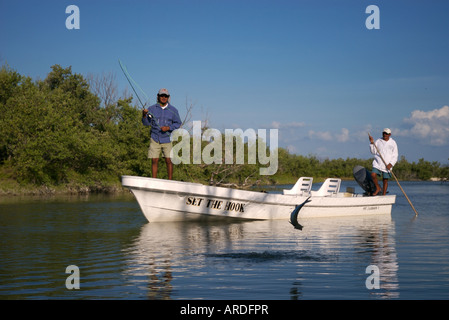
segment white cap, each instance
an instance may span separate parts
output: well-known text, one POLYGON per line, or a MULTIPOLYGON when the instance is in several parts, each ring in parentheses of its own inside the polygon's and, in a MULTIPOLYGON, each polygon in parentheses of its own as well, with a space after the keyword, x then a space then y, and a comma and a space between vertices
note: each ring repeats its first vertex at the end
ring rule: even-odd
POLYGON ((160 95, 164 94, 169 96, 170 95, 167 89, 163 88, 159 90, 158 95, 160 95))
POLYGON ((391 134, 391 130, 388 128, 384 128, 383 131, 384 132, 388 134, 391 134))

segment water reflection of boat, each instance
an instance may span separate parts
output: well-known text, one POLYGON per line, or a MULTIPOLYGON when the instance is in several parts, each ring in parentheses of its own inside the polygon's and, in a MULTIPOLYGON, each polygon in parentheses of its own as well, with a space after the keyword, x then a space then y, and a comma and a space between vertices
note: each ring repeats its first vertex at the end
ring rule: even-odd
POLYGON ((301 204, 310 196, 312 201, 303 207, 300 212, 300 217, 325 217, 344 216, 390 214, 396 195, 378 196, 366 196, 351 192, 340 192, 340 179, 327 179, 318 191, 312 191, 312 178, 301 177, 292 189, 284 190, 282 194, 277 194, 210 186, 194 183, 133 176, 122 176, 122 185, 130 189, 135 196, 145 217, 151 222, 167 221, 201 220, 213 218, 233 218, 257 220, 274 219, 288 219, 295 206, 301 204))
MULTIPOLYGON (((396 250, 395 235, 395 227, 390 215, 379 215, 377 216, 341 217, 317 219, 301 219, 300 223, 308 227, 304 229, 315 241, 318 241, 328 252, 332 252, 335 248, 350 247, 354 253, 353 259, 349 261, 348 267, 360 266, 354 273, 360 272, 360 281, 361 285, 371 275, 366 271, 368 266, 374 266, 378 268, 380 289, 366 289, 373 298, 388 299, 399 298, 399 287, 398 272, 399 268, 396 250)), ((357 300, 362 297, 356 297, 357 300)))
POLYGON ((269 285, 278 286, 286 298, 309 297, 311 288, 306 285, 314 280, 316 273, 335 275, 335 284, 332 276, 326 286, 340 285, 343 278, 349 283, 356 283, 356 287, 368 297, 383 298, 394 298, 399 296, 397 275, 398 267, 394 236, 395 228, 390 216, 385 215, 363 217, 300 219, 305 228, 300 234, 291 228, 287 221, 278 220, 228 223, 220 222, 192 222, 148 223, 143 226, 140 234, 127 250, 128 264, 126 271, 126 277, 146 291, 148 299, 207 299, 222 298, 221 294, 238 299, 245 296, 232 296, 233 289, 241 295, 250 290, 252 286, 260 286, 260 273, 268 267, 272 273, 277 269, 283 280, 269 285), (365 288, 365 279, 370 275, 365 273, 365 268, 369 265, 376 265, 380 270, 380 290, 369 290, 365 288), (290 286, 284 284, 286 280, 290 281, 290 286), (297 241, 298 234, 302 237, 301 241, 297 241))

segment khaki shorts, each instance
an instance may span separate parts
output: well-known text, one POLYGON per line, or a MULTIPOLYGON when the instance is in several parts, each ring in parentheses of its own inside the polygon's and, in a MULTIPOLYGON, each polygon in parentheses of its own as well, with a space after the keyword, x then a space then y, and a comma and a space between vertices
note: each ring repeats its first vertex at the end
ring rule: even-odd
POLYGON ((170 158, 170 153, 172 148, 172 144, 171 142, 167 143, 162 143, 162 144, 157 142, 151 138, 150 141, 150 146, 148 152, 148 158, 152 159, 157 158, 159 158, 159 156, 162 150, 162 153, 165 158, 170 158))

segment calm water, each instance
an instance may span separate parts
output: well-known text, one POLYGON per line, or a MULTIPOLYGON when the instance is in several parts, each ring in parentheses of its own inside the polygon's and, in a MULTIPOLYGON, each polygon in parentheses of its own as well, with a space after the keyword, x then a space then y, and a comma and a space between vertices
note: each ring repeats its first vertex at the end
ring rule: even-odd
MULTIPOLYGON (((108 197, 104 196, 40 199, 24 198, 0 199, 0 299, 248 299, 280 300, 303 299, 449 299, 449 184, 430 182, 406 182, 400 183, 420 214, 417 218, 394 181, 390 183, 390 192, 398 195, 391 217, 315 219, 301 220, 303 231, 296 230, 286 221, 229 222, 205 223, 147 223, 133 196, 108 197), (66 279, 72 274, 65 271, 70 264, 79 267, 80 289, 66 289, 66 279), (366 280, 373 275, 365 269, 369 266, 376 266, 380 272, 379 288, 367 289, 366 280)), ((360 188, 351 182, 344 182, 342 188, 349 186, 360 188)))

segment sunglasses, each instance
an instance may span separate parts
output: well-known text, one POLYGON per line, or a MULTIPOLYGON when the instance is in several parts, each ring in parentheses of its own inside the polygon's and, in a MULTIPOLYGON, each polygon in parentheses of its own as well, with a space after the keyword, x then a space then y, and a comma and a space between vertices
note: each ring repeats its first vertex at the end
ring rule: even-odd
POLYGON ((383 134, 388 135, 390 135, 390 133, 383 132, 383 134))
POLYGON ((168 98, 169 96, 170 95, 162 94, 160 95, 159 96, 159 97, 163 97, 168 98))

